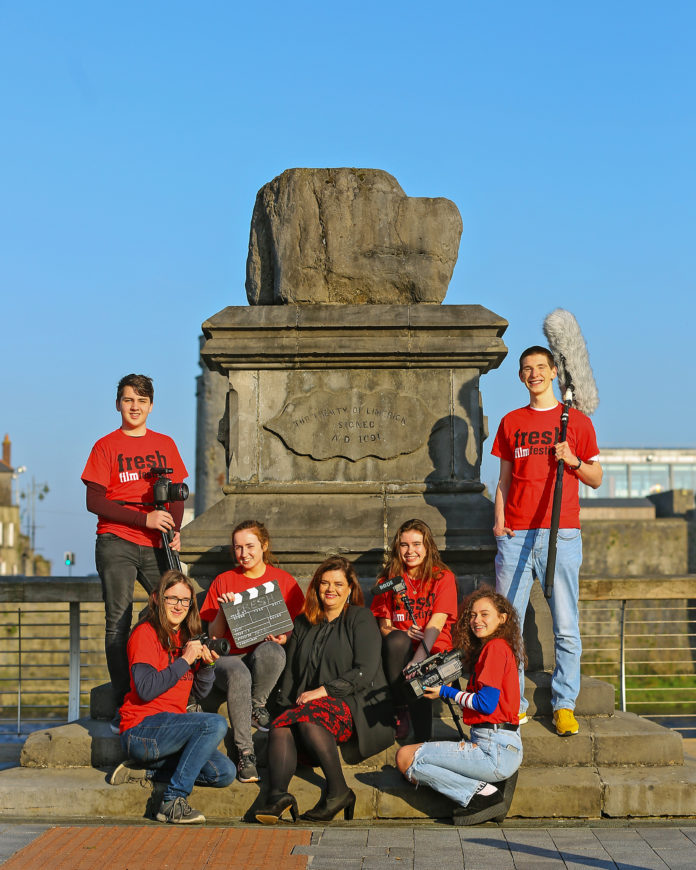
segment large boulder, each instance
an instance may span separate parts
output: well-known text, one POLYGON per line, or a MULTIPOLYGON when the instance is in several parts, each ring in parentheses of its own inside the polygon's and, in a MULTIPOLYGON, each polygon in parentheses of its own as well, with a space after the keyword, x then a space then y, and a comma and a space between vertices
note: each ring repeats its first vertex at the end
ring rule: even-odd
POLYGON ((455 266, 462 229, 461 217, 455 203, 443 198, 408 197, 393 176, 381 170, 340 168, 336 169, 288 169, 259 190, 252 217, 246 280, 247 297, 251 305, 328 303, 341 304, 374 303, 442 303, 455 266))

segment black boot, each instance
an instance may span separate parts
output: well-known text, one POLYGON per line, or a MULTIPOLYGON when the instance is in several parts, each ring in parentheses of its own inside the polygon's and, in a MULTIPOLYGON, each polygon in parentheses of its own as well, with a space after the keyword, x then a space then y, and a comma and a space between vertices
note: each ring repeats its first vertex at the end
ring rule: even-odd
POLYGON ((518 771, 516 771, 511 776, 504 780, 496 783, 495 784, 498 790, 502 792, 503 797, 506 807, 506 812, 509 812, 516 786, 518 775, 518 771))
POLYGON ((267 825, 276 824, 286 811, 289 809, 293 822, 297 822, 298 812, 297 803, 295 797, 289 793, 285 792, 271 792, 268 796, 267 802, 265 806, 255 811, 255 817, 258 822, 267 825))
POLYGON ((344 794, 337 797, 325 799, 323 798, 311 809, 307 811, 300 816, 301 820, 306 820, 322 822, 332 820, 342 809, 344 812, 344 820, 353 820, 356 797, 355 793, 349 788, 344 794))
POLYGON ((493 820, 497 822, 503 822, 507 813, 507 807, 502 793, 497 789, 493 794, 487 795, 475 794, 466 807, 457 807, 453 813, 453 824, 460 826, 467 826, 480 824, 486 821, 493 820))

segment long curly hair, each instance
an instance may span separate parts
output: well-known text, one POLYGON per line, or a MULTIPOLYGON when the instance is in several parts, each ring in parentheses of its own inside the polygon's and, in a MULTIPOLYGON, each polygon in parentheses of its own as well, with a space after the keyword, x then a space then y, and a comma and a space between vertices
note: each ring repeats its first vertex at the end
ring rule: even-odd
POLYGON ((407 570, 401 558, 400 549, 401 535, 409 531, 415 531, 423 535, 423 542, 426 552, 425 558, 418 572, 418 576, 414 578, 425 584, 422 592, 427 595, 434 581, 440 577, 443 571, 448 570, 441 557, 430 528, 424 521, 414 518, 402 523, 393 538, 389 555, 386 563, 377 579, 381 580, 403 575, 407 570))
POLYGON ((348 560, 341 556, 335 555, 327 558, 316 569, 308 587, 302 612, 313 626, 324 619, 324 609, 318 594, 318 588, 324 573, 337 570, 342 572, 350 588, 350 592, 344 608, 344 613, 350 605, 364 606, 364 598, 362 590, 354 565, 348 560))
POLYGON ((506 640, 513 652, 517 665, 522 661, 526 665, 527 661, 522 634, 516 611, 508 599, 488 586, 482 586, 465 598, 462 604, 458 619, 453 629, 453 637, 454 645, 461 649, 463 661, 468 668, 472 670, 485 644, 496 637, 506 640), (491 636, 481 639, 476 636, 470 626, 473 604, 483 599, 489 599, 498 613, 505 614, 507 618, 491 636))
POLYGON ((148 610, 141 622, 148 622, 153 626, 164 649, 168 651, 175 647, 174 638, 176 631, 169 623, 164 598, 167 591, 175 585, 182 583, 188 587, 191 596, 192 602, 187 614, 178 629, 180 633, 180 642, 179 646, 183 647, 190 639, 200 634, 202 630, 195 589, 190 579, 180 571, 169 570, 162 575, 157 589, 150 594, 148 601, 148 610))

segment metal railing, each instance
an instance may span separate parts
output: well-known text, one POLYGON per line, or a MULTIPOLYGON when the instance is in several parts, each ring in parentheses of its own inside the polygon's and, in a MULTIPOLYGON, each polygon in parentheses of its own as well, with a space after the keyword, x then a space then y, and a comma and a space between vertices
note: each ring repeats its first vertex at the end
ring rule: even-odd
MULTIPOLYGON (((615 684, 619 709, 654 718, 688 736, 696 736, 696 575, 673 578, 581 579, 581 632, 583 640, 583 673, 615 684)), ((99 578, 47 578, 1 577, 0 582, 0 684, 0 733, 21 733, 40 723, 73 721, 88 711, 90 689, 109 680, 103 653, 104 621, 99 578)), ((145 600, 144 594, 138 597, 134 613, 145 600)))
MULTIPOLYGON (((58 724, 80 718, 88 713, 91 689, 109 680, 104 654, 104 612, 99 578, 14 577, 0 578, 0 718, 0 735, 20 735, 50 722, 58 724)), ((135 597, 134 620, 145 599, 143 593, 135 597)))
POLYGON ((617 691, 617 706, 622 710, 636 713, 679 731, 685 737, 696 737, 696 574, 670 578, 635 578, 604 580, 581 580, 581 632, 583 643, 582 673, 614 684, 617 691))

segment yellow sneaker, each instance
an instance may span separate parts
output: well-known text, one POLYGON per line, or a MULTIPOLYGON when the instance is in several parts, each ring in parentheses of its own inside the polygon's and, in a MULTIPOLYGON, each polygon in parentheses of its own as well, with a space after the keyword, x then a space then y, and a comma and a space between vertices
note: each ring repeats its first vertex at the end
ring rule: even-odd
POLYGON ((529 720, 526 711, 520 711, 518 715, 518 725, 522 725, 527 723, 529 720))
POLYGON ((553 719, 557 734, 560 736, 570 736, 579 733, 579 726, 577 721, 574 716, 573 711, 569 709, 557 709, 553 715, 553 719))

